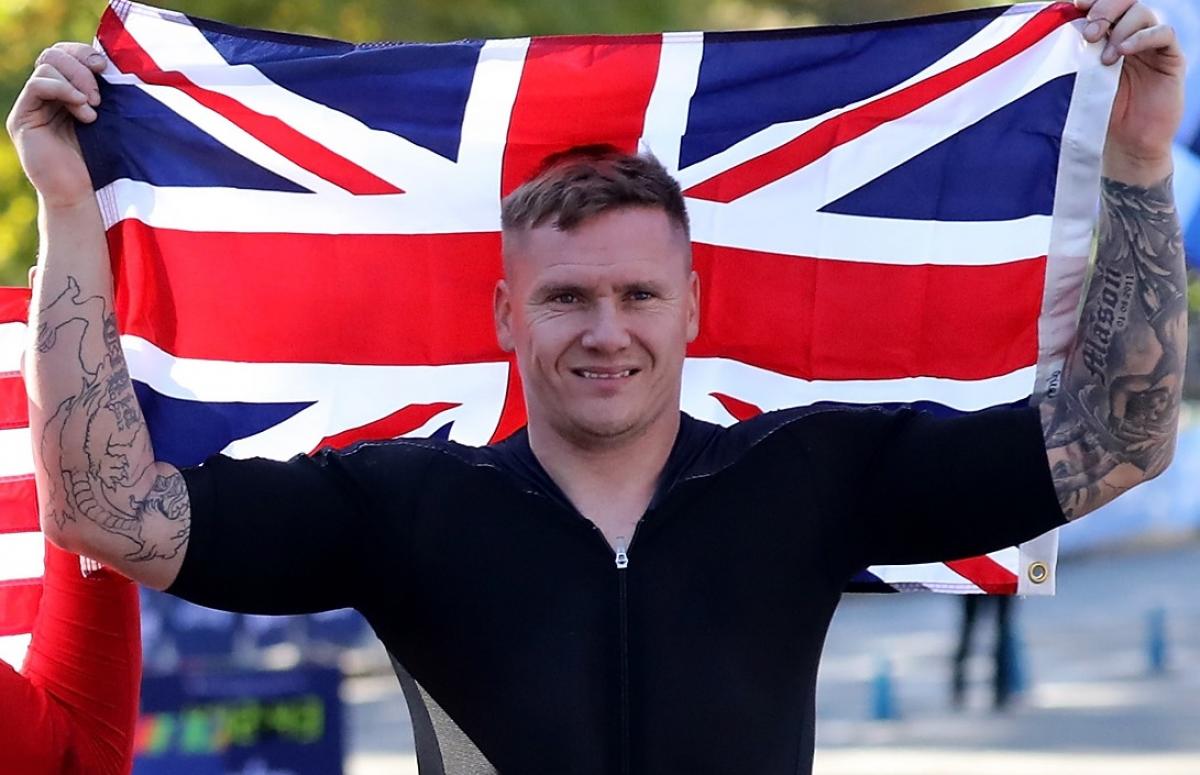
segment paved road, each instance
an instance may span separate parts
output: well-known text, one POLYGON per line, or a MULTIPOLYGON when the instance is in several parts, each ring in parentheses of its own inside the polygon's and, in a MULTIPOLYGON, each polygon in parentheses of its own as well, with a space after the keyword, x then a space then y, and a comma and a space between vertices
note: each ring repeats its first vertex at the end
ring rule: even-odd
MULTIPOLYGON (((980 655, 970 664, 978 677, 965 710, 954 712, 948 702, 948 669, 960 612, 957 599, 931 595, 846 598, 830 630, 819 684, 817 775, 1127 775, 1195 775, 1200 772, 1200 594, 1200 542, 1167 548, 1065 561, 1060 567, 1058 597, 1021 601, 1017 617, 1030 687, 1011 710, 997 716, 988 707, 987 685, 989 629, 979 632, 980 655), (1166 612, 1170 667, 1164 675, 1150 675, 1145 642, 1148 613, 1159 606, 1166 612), (894 694, 900 717, 891 721, 872 721, 871 681, 883 656, 892 662, 894 694)), ((349 681, 346 694, 351 702, 349 775, 415 774, 405 708, 393 679, 386 677, 349 681)))

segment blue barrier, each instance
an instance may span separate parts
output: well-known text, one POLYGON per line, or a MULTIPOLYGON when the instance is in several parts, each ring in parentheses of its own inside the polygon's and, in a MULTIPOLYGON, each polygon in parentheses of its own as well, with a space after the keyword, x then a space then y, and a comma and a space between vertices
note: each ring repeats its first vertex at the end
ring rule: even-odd
POLYGON ((894 720, 898 718, 898 711, 894 694, 891 663, 887 658, 880 658, 877 663, 875 675, 871 685, 872 707, 872 718, 879 721, 894 720))
POLYGON ((1160 674, 1166 671, 1168 657, 1165 609, 1160 607, 1151 610, 1147 617, 1147 660, 1150 673, 1155 674, 1160 674))
POLYGON ((226 666, 236 664, 242 667, 261 664, 257 658, 262 650, 283 643, 293 643, 301 649, 301 657, 329 663, 329 655, 339 649, 364 645, 371 632, 364 619, 355 611, 347 609, 306 616, 254 616, 235 614, 204 608, 158 592, 143 590, 141 599, 143 648, 148 673, 177 669, 177 665, 226 666))

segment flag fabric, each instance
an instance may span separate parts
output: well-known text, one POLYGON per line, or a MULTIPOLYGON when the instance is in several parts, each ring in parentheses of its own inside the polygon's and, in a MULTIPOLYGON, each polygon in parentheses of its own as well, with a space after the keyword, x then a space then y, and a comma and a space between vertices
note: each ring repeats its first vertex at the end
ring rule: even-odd
POLYGON ((0 659, 19 667, 29 641, 29 632, 41 598, 41 578, 43 574, 44 540, 39 532, 26 394, 20 372, 20 364, 25 342, 25 323, 29 297, 28 289, 0 288, 0 659))
MULTIPOLYGON (((695 266, 702 279, 702 330, 684 366, 683 410, 724 425, 772 409, 825 401, 913 406, 944 414, 1029 402, 1054 389, 1071 336, 1096 215, 1100 152, 1117 75, 1082 38, 1082 18, 1070 3, 1032 4, 841 28, 360 44, 239 28, 128 2, 112 2, 96 37, 109 58, 98 121, 78 132, 108 230, 123 343, 159 459, 186 466, 215 453, 278 458, 365 438, 437 435, 472 445, 503 438, 524 423, 524 409, 515 365, 496 343, 491 316, 491 289, 499 276, 499 202, 553 152, 592 142, 651 152, 682 182, 692 220, 695 266)), ((871 568, 856 581, 860 589, 1009 593, 1053 590, 1055 536, 959 563, 871 568)))

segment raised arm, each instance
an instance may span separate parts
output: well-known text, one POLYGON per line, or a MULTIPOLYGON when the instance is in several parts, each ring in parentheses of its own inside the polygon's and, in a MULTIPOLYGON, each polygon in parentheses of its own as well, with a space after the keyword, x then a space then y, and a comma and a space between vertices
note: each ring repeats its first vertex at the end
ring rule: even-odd
POLYGON ((1182 115, 1184 60, 1171 28, 1159 24, 1149 9, 1131 0, 1078 0, 1077 5, 1088 11, 1090 40, 1109 38, 1102 60, 1109 65, 1126 56, 1105 150, 1099 243, 1076 337, 1058 391, 1041 405, 1048 456, 1059 500, 1067 519, 1075 519, 1101 506, 1128 489, 1161 473, 1171 460, 1175 444, 1187 346, 1186 279, 1181 229, 1172 192, 1171 144, 1182 115))
POLYGON ((56 544, 100 561, 149 586, 165 589, 177 576, 189 536, 190 510, 184 479, 174 467, 156 460, 121 349, 113 300, 113 284, 102 219, 74 131, 75 121, 94 122, 100 97, 95 76, 105 65, 102 56, 84 44, 62 43, 44 51, 8 118, 7 127, 26 173, 39 193, 40 252, 30 312, 31 341, 26 353, 25 370, 43 532, 56 544))

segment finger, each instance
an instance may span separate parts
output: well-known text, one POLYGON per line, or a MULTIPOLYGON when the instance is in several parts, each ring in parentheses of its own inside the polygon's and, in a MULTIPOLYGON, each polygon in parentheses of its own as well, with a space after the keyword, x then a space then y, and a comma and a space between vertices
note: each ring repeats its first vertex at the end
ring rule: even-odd
POLYGON ((23 110, 31 112, 42 106, 32 101, 43 103, 57 103, 79 120, 88 123, 95 120, 97 114, 93 108, 87 104, 87 97, 61 76, 46 75, 33 77, 27 83, 18 102, 18 106, 23 110))
POLYGON ((95 74, 85 64, 75 57, 61 49, 52 47, 42 52, 38 59, 39 66, 48 65, 55 69, 81 92, 87 95, 89 104, 94 106, 99 104, 100 94, 95 74))
POLYGON ((1119 53, 1126 56, 1133 55, 1152 50, 1161 51, 1171 55, 1182 56, 1182 51, 1175 31, 1170 25, 1161 24, 1139 30, 1124 40, 1119 47, 1119 53))
POLYGON ((1096 0, 1087 10, 1087 17, 1088 23, 1084 29, 1084 37, 1090 42, 1097 42, 1110 32, 1113 27, 1117 24, 1130 8, 1136 4, 1136 0, 1096 0))
MULTIPOLYGON (((26 85, 22 93, 32 99, 44 102, 59 102, 68 105, 82 105, 87 103, 87 96, 68 81, 59 73, 48 65, 38 67, 26 85)), ((28 110, 36 110, 40 105, 27 105, 21 106, 28 110)))
POLYGON ((1114 64, 1120 56, 1118 48, 1129 36, 1140 30, 1155 26, 1159 21, 1150 9, 1142 5, 1134 5, 1110 31, 1107 43, 1101 57, 1102 64, 1114 64))
POLYGON ((63 51, 81 62, 94 72, 100 72, 107 64, 107 59, 102 52, 87 44, 75 42, 61 42, 56 44, 51 48, 63 51))
POLYGON ((31 289, 33 287, 38 273, 38 269, 36 265, 29 267, 27 275, 28 285, 31 289))

